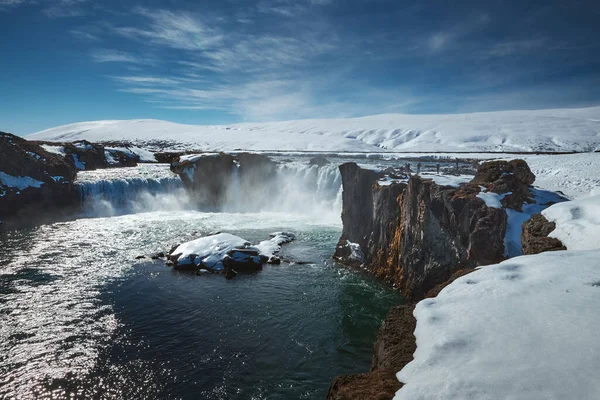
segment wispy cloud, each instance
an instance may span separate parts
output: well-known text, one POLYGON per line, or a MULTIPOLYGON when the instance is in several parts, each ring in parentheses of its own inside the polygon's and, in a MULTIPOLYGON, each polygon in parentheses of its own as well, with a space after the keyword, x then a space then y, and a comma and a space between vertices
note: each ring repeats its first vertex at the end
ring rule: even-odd
POLYGON ((153 60, 147 57, 143 57, 130 53, 115 50, 105 49, 100 49, 92 51, 91 55, 94 62, 103 63, 122 63, 145 64, 152 64, 155 62, 153 60))

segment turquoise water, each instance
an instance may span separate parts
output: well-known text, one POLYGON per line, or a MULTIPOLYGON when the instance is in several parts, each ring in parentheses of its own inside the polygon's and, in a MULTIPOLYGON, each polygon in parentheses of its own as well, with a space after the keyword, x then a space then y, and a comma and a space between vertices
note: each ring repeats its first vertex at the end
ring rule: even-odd
POLYGON ((85 218, 6 233, 0 237, 0 398, 70 398, 293 399, 323 399, 332 378, 338 374, 368 371, 378 327, 390 307, 403 301, 397 293, 358 271, 350 271, 330 261, 341 227, 319 218, 277 213, 236 214, 173 211, 132 214, 103 218, 85 218), (235 234, 254 242, 265 240, 272 231, 285 230, 297 233, 297 240, 283 248, 283 256, 293 261, 277 266, 267 266, 260 272, 229 281, 218 275, 199 276, 172 270, 159 261, 135 260, 135 256, 169 249, 170 245, 218 230, 235 234))

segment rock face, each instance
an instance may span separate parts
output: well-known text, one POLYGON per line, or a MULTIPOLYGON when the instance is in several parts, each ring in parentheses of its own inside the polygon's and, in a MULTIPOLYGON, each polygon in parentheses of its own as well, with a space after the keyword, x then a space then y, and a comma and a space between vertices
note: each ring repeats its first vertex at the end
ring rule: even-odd
POLYGON ((455 271, 501 261, 504 257, 504 237, 506 229, 506 212, 502 209, 487 207, 484 201, 476 196, 481 189, 475 184, 465 184, 458 188, 437 185, 434 181, 412 176, 407 183, 394 183, 383 186, 377 180, 381 178, 380 173, 360 168, 355 163, 341 165, 343 188, 343 231, 334 257, 343 263, 352 265, 361 264, 370 272, 399 288, 406 296, 417 299, 423 297, 428 290, 450 278, 455 271), (347 243, 359 244, 363 260, 352 257, 352 248, 347 243))
POLYGON ((531 184, 535 181, 535 177, 524 160, 517 159, 509 161, 495 161, 487 162, 481 165, 471 183, 485 187, 490 191, 500 194, 510 193, 502 198, 502 206, 521 211, 523 202, 531 202, 531 195, 528 189, 531 184))
POLYGON ((276 174, 276 163, 267 157, 259 154, 244 153, 234 156, 224 153, 177 157, 171 164, 171 170, 180 176, 184 184, 193 197, 199 207, 217 209, 229 200, 237 198, 248 204, 254 204, 254 199, 247 196, 261 196, 274 190, 271 178, 276 174), (262 191, 250 190, 256 187, 260 187, 262 191))
POLYGON ((413 359, 413 354, 416 349, 416 340, 413 333, 416 326, 416 320, 413 314, 414 304, 410 304, 392 308, 382 325, 378 333, 378 338, 374 348, 374 354, 372 368, 369 373, 337 376, 331 384, 327 394, 327 400, 357 400, 370 399, 387 400, 392 399, 395 392, 403 386, 396 378, 395 374, 413 359))
POLYGON ((36 219, 47 210, 75 204, 78 199, 72 183, 75 178, 76 170, 59 155, 48 152, 38 145, 14 135, 0 132, 0 219, 11 217, 17 219, 36 219))
POLYGON ((130 152, 126 152, 114 149, 107 149, 101 144, 89 142, 85 140, 60 143, 56 142, 49 142, 37 141, 32 143, 49 146, 60 149, 60 150, 65 161, 75 170, 92 170, 108 168, 127 167, 135 167, 140 160, 139 156, 130 152))
POLYGON ((523 249, 523 254, 527 255, 532 254, 536 254, 548 251, 566 250, 567 249, 559 239, 553 238, 547 236, 556 228, 556 224, 547 220, 542 214, 535 214, 527 221, 523 225, 521 237, 521 241, 523 249))

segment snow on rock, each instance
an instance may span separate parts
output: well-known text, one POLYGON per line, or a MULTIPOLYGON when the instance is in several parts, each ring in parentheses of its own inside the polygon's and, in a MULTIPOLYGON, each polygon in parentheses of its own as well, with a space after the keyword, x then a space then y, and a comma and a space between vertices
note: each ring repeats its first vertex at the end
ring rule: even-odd
POLYGON ((542 213, 548 220, 556 223, 556 228, 549 236, 559 239, 569 250, 583 250, 600 249, 600 195, 599 195, 553 205, 542 212, 542 213))
POLYGON ((105 141, 158 142, 187 144, 189 148, 197 148, 205 151, 264 150, 339 151, 362 152, 400 151, 452 152, 479 151, 503 152, 516 151, 530 152, 541 151, 594 151, 600 146, 600 107, 576 109, 531 110, 439 115, 417 115, 389 114, 347 119, 320 119, 263 123, 247 123, 225 126, 202 126, 186 125, 156 120, 100 121, 71 124, 50 129, 29 135, 29 139, 56 141, 76 140, 105 141))
POLYGON ((22 177, 20 176, 13 176, 6 173, 0 171, 0 185, 8 187, 15 188, 21 190, 31 187, 35 188, 39 188, 45 183, 27 176, 22 177))
POLYGON ((244 248, 251 243, 240 237, 227 233, 220 233, 218 234, 204 237, 181 244, 171 253, 174 255, 179 255, 177 261, 179 265, 197 265, 204 260, 213 266, 225 256, 228 252, 234 248, 244 248))
POLYGON ((509 192, 501 194, 496 193, 487 191, 484 187, 481 187, 482 191, 475 196, 481 199, 485 202, 486 206, 494 208, 501 208, 503 207, 501 202, 504 197, 513 193, 509 192))
POLYGON ((188 162, 193 163, 197 161, 203 157, 215 157, 219 155, 219 153, 216 153, 212 152, 210 153, 192 154, 188 155, 184 155, 180 156, 179 161, 180 162, 188 162))
POLYGON ((74 165, 77 170, 84 170, 86 169, 85 164, 85 162, 83 162, 79 161, 77 154, 71 154, 71 155, 73 159, 74 165))
POLYGON ((41 145, 42 148, 48 152, 60 155, 64 157, 66 154, 66 153, 63 146, 59 146, 47 145, 43 144, 45 145, 41 145))
POLYGON ((291 241, 295 240, 295 234, 288 232, 275 232, 270 235, 271 239, 260 242, 256 247, 262 254, 269 255, 273 255, 277 254, 280 250, 282 244, 290 243, 291 241))
POLYGON ((108 146, 104 149, 109 152, 113 152, 118 151, 123 153, 130 158, 139 158, 139 162, 145 162, 156 163, 157 161, 153 152, 136 146, 130 146, 122 147, 108 146))
MULTIPOLYGON (((459 187, 461 184, 469 182, 473 177, 472 175, 445 175, 428 173, 424 173, 419 175, 422 179, 430 179, 440 186, 444 186, 459 187)), ((398 178, 398 179, 386 176, 377 181, 378 185, 383 186, 387 186, 393 183, 408 183, 409 178, 398 178)))
POLYGON ((227 267, 244 267, 244 263, 259 267, 266 262, 271 262, 273 256, 279 252, 282 244, 289 243, 295 239, 295 235, 288 232, 277 232, 270 235, 271 239, 263 241, 255 246, 251 246, 250 242, 240 237, 227 233, 220 233, 200 238, 180 245, 171 252, 171 256, 177 257, 177 267, 200 267, 219 272, 227 267))
POLYGON ((589 400, 599 399, 598 371, 600 371, 600 347, 597 340, 600 324, 597 306, 600 302, 600 251, 561 251, 514 258, 496 265, 484 267, 455 281, 444 289, 437 297, 420 301, 414 312, 418 322, 415 332, 417 346, 413 360, 396 375, 406 385, 396 393, 395 400, 475 399, 482 400, 510 399, 529 400, 547 399, 560 400, 568 399, 589 400))

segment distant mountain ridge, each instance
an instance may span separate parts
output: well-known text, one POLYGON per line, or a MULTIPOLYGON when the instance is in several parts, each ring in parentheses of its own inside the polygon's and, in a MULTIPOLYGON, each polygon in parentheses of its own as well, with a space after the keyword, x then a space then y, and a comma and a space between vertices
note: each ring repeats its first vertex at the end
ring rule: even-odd
POLYGON ((45 130, 26 136, 29 140, 70 141, 85 139, 91 141, 127 141, 137 144, 160 143, 167 148, 191 148, 209 151, 254 150, 326 151, 341 152, 379 152, 386 151, 409 152, 566 152, 570 151, 587 152, 600 149, 600 107, 542 110, 505 111, 463 114, 418 115, 386 114, 356 118, 300 120, 262 123, 245 123, 229 125, 187 125, 158 120, 112 120, 75 123, 45 130))

